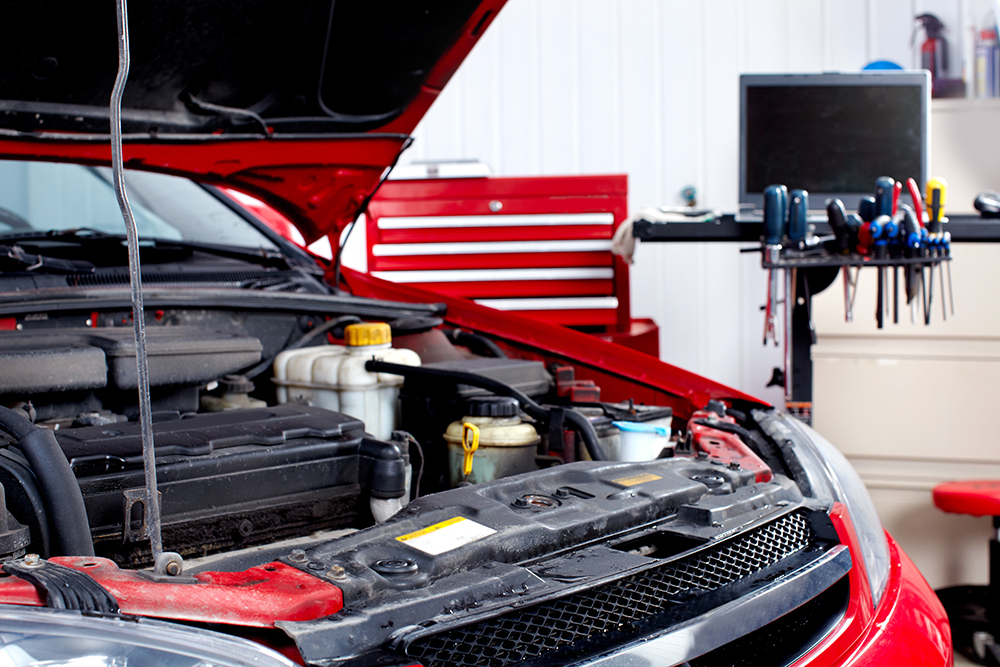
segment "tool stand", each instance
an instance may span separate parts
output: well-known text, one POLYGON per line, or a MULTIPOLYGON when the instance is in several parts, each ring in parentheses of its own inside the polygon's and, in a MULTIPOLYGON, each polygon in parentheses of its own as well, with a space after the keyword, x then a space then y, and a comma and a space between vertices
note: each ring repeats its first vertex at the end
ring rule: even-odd
POLYGON ((936 591, 948 615, 955 649, 980 664, 1000 667, 1000 568, 1000 480, 972 481, 942 483, 933 489, 933 499, 936 506, 943 511, 950 513, 992 517, 994 532, 989 544, 989 584, 985 586, 963 585, 944 588, 936 591))
MULTIPOLYGON (((812 295, 819 293, 833 283, 840 272, 855 269, 853 283, 857 285, 857 274, 863 267, 871 267, 881 272, 895 271, 912 266, 924 269, 940 266, 951 260, 951 256, 877 259, 873 257, 856 255, 840 256, 824 252, 821 247, 815 250, 784 250, 777 254, 765 255, 761 266, 766 270, 784 272, 786 288, 785 306, 792 302, 791 310, 786 310, 784 335, 785 347, 785 367, 780 377, 772 379, 770 385, 783 383, 786 400, 786 410, 807 424, 811 424, 812 380, 811 346, 817 342, 812 319, 812 295)), ((885 280, 886 297, 879 300, 877 316, 881 325, 881 316, 891 317, 889 304, 894 300, 888 289, 891 283, 885 280)), ((849 288, 844 300, 849 303, 853 299, 849 288)))
MULTIPOLYGON (((838 271, 849 265, 854 272, 859 267, 891 266, 912 263, 928 265, 931 260, 944 267, 951 258, 888 258, 884 260, 827 254, 823 257, 800 256, 797 260, 796 300, 792 307, 791 330, 789 340, 791 348, 791 366, 788 373, 778 372, 771 383, 785 387, 788 411, 802 417, 808 424, 811 413, 812 385, 811 347, 816 338, 811 323, 811 299, 834 282, 838 271)), ((690 223, 671 223, 637 218, 633 225, 633 236, 643 242, 695 242, 756 244, 751 248, 743 248, 740 252, 759 252, 765 226, 758 222, 737 222, 734 215, 724 215, 706 222, 690 223)), ((1000 243, 1000 220, 983 219, 978 216, 953 216, 947 226, 953 242, 974 243, 1000 243)), ((814 234, 822 238, 832 236, 833 230, 828 223, 814 223, 814 234)), ((779 260, 773 264, 779 268, 792 268, 787 264, 783 264, 779 253, 779 260)))

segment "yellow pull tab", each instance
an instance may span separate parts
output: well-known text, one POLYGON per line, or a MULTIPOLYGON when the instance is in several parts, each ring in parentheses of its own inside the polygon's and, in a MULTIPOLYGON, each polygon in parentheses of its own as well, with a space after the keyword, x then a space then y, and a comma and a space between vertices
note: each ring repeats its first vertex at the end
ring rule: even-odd
POLYGON ((470 475, 472 471, 473 459, 474 454, 478 448, 480 431, 476 425, 469 423, 463 423, 462 442, 463 448, 465 452, 463 463, 463 475, 466 476, 470 475))

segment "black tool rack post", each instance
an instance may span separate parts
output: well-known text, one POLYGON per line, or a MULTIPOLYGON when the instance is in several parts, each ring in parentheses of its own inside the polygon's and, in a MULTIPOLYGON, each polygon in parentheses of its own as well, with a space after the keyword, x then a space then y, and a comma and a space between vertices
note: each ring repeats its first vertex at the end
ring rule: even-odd
MULTIPOLYGON (((828 254, 810 256, 807 251, 798 254, 787 251, 775 263, 762 263, 764 269, 796 269, 796 298, 792 311, 790 341, 790 376, 785 381, 787 410, 809 423, 811 419, 812 391, 812 370, 811 347, 816 341, 811 319, 812 296, 821 292, 832 284, 843 266, 864 267, 903 265, 910 263, 928 265, 948 261, 951 257, 891 258, 882 260, 854 255, 844 257, 828 254)), ((737 222, 734 215, 724 215, 712 222, 656 222, 640 219, 633 223, 633 237, 644 242, 698 242, 753 243, 759 246, 746 250, 759 251, 764 233, 762 222, 737 222)), ((985 242, 1000 243, 1000 219, 984 219, 977 216, 950 216, 943 229, 951 233, 951 243, 985 242)), ((833 236, 832 228, 827 223, 816 223, 813 232, 820 238, 833 236)))

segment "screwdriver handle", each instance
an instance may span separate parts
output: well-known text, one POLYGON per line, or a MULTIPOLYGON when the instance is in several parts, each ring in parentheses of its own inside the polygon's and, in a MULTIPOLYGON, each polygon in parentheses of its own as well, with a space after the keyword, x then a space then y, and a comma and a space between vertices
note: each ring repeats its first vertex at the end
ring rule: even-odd
POLYGON ((808 191, 800 189, 796 189, 789 192, 790 202, 788 216, 788 233, 789 241, 793 244, 799 244, 805 241, 807 226, 808 204, 808 191))
POLYGON ((886 226, 892 222, 891 216, 885 215, 880 215, 869 224, 869 232, 873 243, 885 240, 886 226))
POLYGON ((829 223, 835 236, 838 251, 842 254, 848 254, 850 246, 850 231, 847 224, 845 208, 843 202, 839 199, 831 199, 827 200, 826 209, 829 223))
POLYGON ((875 186, 875 216, 887 215, 891 216, 893 212, 893 197, 895 189, 895 181, 890 177, 886 176, 882 176, 876 179, 875 186))
POLYGON ((921 227, 917 220, 916 214, 913 208, 903 203, 900 207, 902 214, 902 234, 907 256, 913 256, 912 251, 919 249, 920 245, 921 231, 921 227))
POLYGON ((944 208, 946 203, 947 185, 946 181, 941 178, 933 178, 927 182, 926 193, 926 200, 931 234, 938 234, 941 230, 941 220, 944 214, 944 208))
POLYGON ((900 232, 900 224, 895 217, 889 217, 888 220, 883 222, 883 234, 884 238, 888 239, 890 243, 895 241, 900 232))
POLYGON ((787 216, 787 188, 783 185, 768 185, 764 191, 764 209, 763 213, 765 237, 765 243, 771 246, 780 245, 785 232, 787 216))
POLYGON ((896 181, 893 188, 892 207, 891 215, 895 217, 897 214, 900 195, 903 187, 901 182, 896 181))
POLYGON ((870 196, 863 196, 859 201, 858 212, 863 222, 870 223, 876 216, 876 202, 874 197, 870 196))
POLYGON ((912 177, 907 180, 907 185, 913 204, 914 213, 919 225, 923 227, 923 207, 922 198, 919 187, 916 181, 912 177))

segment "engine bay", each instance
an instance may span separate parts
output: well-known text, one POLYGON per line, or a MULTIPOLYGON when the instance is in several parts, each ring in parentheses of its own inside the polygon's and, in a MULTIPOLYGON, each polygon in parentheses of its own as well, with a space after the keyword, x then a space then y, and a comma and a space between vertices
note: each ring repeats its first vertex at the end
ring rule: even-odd
MULTIPOLYGON (((658 435, 646 459, 672 456, 677 447, 692 454, 690 436, 670 431, 673 407, 642 405, 633 400, 601 402, 601 388, 592 380, 577 379, 572 365, 511 357, 488 337, 442 326, 439 318, 409 315, 389 321, 362 323, 359 317, 204 310, 157 310, 150 314, 147 335, 151 399, 165 548, 192 559, 333 529, 359 529, 377 524, 421 496, 591 459, 618 458, 622 437, 658 435), (472 421, 482 445, 464 472, 463 432, 472 421), (365 370, 374 358, 407 376, 365 370), (646 431, 638 434, 622 431, 630 423, 646 431)), ((83 327, 76 316, 25 316, 0 335, 0 399, 39 426, 52 431, 81 489, 96 553, 130 569, 151 564, 143 495, 143 462, 136 393, 133 334, 128 313, 92 313, 83 327)), ((14 442, 0 451, 0 478, 11 518, 31 536, 0 557, 11 559, 27 552, 58 555, 35 475, 14 442)), ((699 438, 715 459, 766 480, 759 472, 771 470, 734 434, 713 431, 713 438, 699 438), (721 447, 724 437, 734 440, 735 447, 721 447)), ((711 487, 714 494, 733 487, 724 479, 711 487)))
MULTIPOLYGON (((641 385, 614 382, 610 376, 443 323, 441 318, 411 312, 395 318, 295 312, 178 309, 151 312, 147 322, 151 409, 164 549, 180 555, 184 568, 155 574, 146 503, 142 435, 137 413, 132 331, 128 314, 92 312, 82 327, 78 315, 17 318, 0 336, 0 368, 6 444, 0 451, 6 531, 0 531, 0 554, 11 577, 0 581, 0 599, 32 605, 46 587, 30 577, 50 576, 75 597, 68 606, 243 628, 280 628, 308 663, 341 658, 358 665, 413 658, 429 665, 460 663, 480 636, 508 662, 530 661, 550 630, 550 615, 584 618, 578 640, 562 634, 554 651, 592 651, 591 642, 627 641, 655 625, 697 618, 706 605, 735 604, 753 587, 771 587, 775 576, 811 582, 800 594, 780 593, 789 605, 821 599, 825 619, 839 611, 849 559, 825 503, 814 500, 781 424, 769 410, 712 400, 701 409, 662 392, 655 404, 644 404, 641 385), (72 475, 53 484, 53 466, 39 463, 34 437, 51 437, 72 475), (82 530, 63 516, 74 497, 81 502, 88 526, 82 530), (93 599, 75 573, 82 570, 105 592, 93 599), (532 628, 522 641, 508 641, 514 627, 532 628), (593 595, 615 602, 605 615, 593 595)), ((282 647, 272 635, 259 640, 282 647)))

